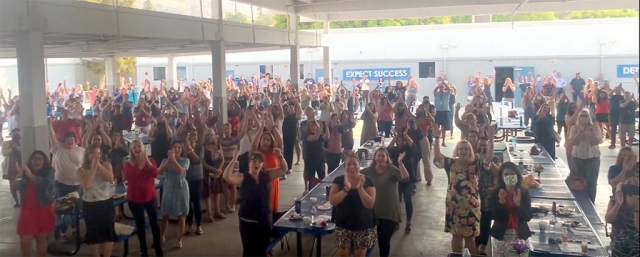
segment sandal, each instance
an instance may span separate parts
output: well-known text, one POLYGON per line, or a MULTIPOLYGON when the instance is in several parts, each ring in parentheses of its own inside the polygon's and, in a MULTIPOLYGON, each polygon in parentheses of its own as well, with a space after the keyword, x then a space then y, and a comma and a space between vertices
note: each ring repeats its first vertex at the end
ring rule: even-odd
POLYGON ((409 223, 408 222, 405 228, 405 234, 410 234, 411 230, 411 224, 409 223))
POLYGON ((214 222, 214 220, 213 216, 209 215, 206 219, 207 222, 210 223, 214 222))
POLYGON ((179 241, 176 247, 176 250, 178 250, 182 249, 183 245, 181 241, 179 241))
POLYGON ((432 184, 432 182, 431 181, 427 181, 427 186, 431 186, 432 184))
POLYGON ((299 160, 294 164, 296 165, 300 165, 301 162, 299 160))
POLYGON ((192 232, 192 227, 189 227, 185 229, 184 234, 185 235, 190 235, 192 232))
POLYGON ((203 233, 203 232, 202 228, 199 227, 196 232, 196 235, 202 235, 203 233))
POLYGON ((216 213, 215 215, 214 213, 214 218, 217 219, 226 219, 226 216, 221 213, 216 213))

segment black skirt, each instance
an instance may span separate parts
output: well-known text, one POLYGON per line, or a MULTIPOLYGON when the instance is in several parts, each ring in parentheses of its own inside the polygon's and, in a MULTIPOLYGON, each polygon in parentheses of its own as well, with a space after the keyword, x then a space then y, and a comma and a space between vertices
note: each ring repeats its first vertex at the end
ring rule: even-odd
POLYGON ((86 229, 85 242, 90 245, 95 244, 101 244, 109 242, 115 242, 117 236, 115 230, 115 225, 114 221, 115 217, 115 210, 112 199, 107 200, 92 202, 83 201, 83 216, 85 221, 86 229))

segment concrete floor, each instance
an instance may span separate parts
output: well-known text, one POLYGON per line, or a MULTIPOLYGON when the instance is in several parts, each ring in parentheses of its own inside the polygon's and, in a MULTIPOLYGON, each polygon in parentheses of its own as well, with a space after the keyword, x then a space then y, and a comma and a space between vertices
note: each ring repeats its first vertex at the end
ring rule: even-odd
MULTIPOLYGON (((423 183, 418 186, 418 190, 414 198, 414 209, 413 228, 410 235, 404 235, 403 229, 393 237, 391 256, 446 256, 450 249, 450 235, 443 232, 444 224, 444 203, 445 191, 447 186, 445 172, 434 167, 434 184, 428 187, 423 183)), ((167 256, 241 256, 241 246, 237 224, 237 215, 229 214, 226 219, 209 224, 204 225, 204 234, 200 236, 189 236, 183 239, 184 247, 178 251, 174 250, 177 226, 171 223, 167 236, 167 240, 164 247, 167 256)), ((0 241, 0 256, 19 256, 19 240, 16 234, 16 226, 18 209, 12 208, 13 202, 10 195, 7 181, 1 181, 0 186, 0 241)), ((618 150, 607 149, 608 143, 601 145, 601 164, 597 199, 595 204, 599 214, 603 217, 606 210, 610 188, 607 182, 607 175, 608 167, 614 163, 618 150)), ((281 182, 281 202, 280 210, 285 211, 293 205, 294 198, 303 192, 302 171, 303 165, 293 166, 293 173, 289 175, 287 180, 281 182)), ((334 238, 331 234, 323 239, 323 255, 333 256, 335 252, 334 238)), ((295 242, 295 237, 292 233, 289 242, 291 250, 280 250, 279 246, 275 247, 274 256, 294 256, 296 247, 295 242)), ((313 239, 309 236, 304 236, 303 241, 304 255, 310 254, 313 239)), ((450 156, 455 142, 459 140, 459 133, 454 140, 447 139, 448 147, 443 148, 443 153, 450 156)), ((132 237, 130 255, 139 257, 137 239, 132 237)), ((565 159, 565 153, 564 148, 557 148, 557 156, 565 159)), ((89 251, 87 246, 83 245, 79 255, 88 255, 89 251)), ((122 244, 116 246, 115 255, 122 253, 122 244)), ((358 142, 359 133, 354 136, 358 142)), ((358 126, 354 131, 361 131, 358 126)), ((377 249, 373 255, 377 256, 377 249)), ((400 228, 405 228, 403 223, 400 228)))

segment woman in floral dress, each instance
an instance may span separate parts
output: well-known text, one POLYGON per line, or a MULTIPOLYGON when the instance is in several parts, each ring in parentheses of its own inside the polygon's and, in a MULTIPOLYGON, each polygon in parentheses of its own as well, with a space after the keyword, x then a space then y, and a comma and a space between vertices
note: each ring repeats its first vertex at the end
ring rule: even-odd
POLYGON ((439 168, 443 168, 447 171, 449 179, 449 185, 446 198, 445 231, 452 234, 452 252, 461 253, 463 248, 468 248, 471 254, 476 254, 475 237, 479 236, 481 212, 478 179, 479 169, 487 163, 485 158, 477 158, 474 154, 473 148, 469 142, 465 140, 459 141, 456 145, 453 158, 443 156, 440 151, 439 136, 441 131, 435 126, 431 126, 435 136, 433 147, 434 147, 434 164, 439 168))

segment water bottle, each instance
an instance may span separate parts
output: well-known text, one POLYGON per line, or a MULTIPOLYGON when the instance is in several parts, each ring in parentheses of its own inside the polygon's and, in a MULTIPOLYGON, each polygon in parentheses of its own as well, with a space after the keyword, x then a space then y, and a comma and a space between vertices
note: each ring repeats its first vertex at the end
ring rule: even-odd
POLYGON ((471 257, 471 256, 470 252, 468 248, 465 248, 462 252, 462 257, 471 257))
POLYGON ((524 123, 523 125, 523 117, 521 114, 519 118, 520 126, 521 127, 523 127, 524 123))
POLYGON ((555 238, 555 222, 551 223, 550 224, 549 228, 550 232, 550 236, 551 238, 555 238))
POLYGON ((301 213, 301 199, 299 198, 295 198, 295 202, 294 207, 296 213, 299 214, 301 213))
POLYGON ((316 213, 317 215, 317 209, 315 205, 313 205, 311 209, 312 220, 313 218, 314 220, 316 213))
POLYGON ((562 236, 562 244, 568 244, 568 231, 566 227, 564 229, 563 227, 562 236))
POLYGON ((517 140, 515 137, 516 136, 512 137, 511 141, 514 151, 516 150, 517 140))
POLYGON ((500 124, 502 127, 503 123, 503 119, 501 116, 500 118, 499 122, 500 120, 500 124))
POLYGON ((522 161, 521 160, 518 164, 519 169, 521 174, 525 175, 523 174, 525 174, 524 169, 524 165, 522 161))

